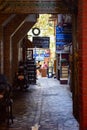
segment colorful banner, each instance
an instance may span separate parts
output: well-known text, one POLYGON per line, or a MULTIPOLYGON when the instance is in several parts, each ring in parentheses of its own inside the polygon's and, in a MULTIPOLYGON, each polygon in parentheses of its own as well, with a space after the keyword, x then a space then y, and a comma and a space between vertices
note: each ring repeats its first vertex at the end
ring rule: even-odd
POLYGON ((50 57, 50 50, 48 49, 35 48, 34 47, 33 54, 33 58, 35 58, 37 62, 38 61, 43 61, 45 57, 50 57))
POLYGON ((61 50, 65 49, 64 48, 64 45, 66 45, 66 46, 70 44, 72 41, 72 25, 70 24, 65 24, 62 26, 56 26, 56 51, 61 50))

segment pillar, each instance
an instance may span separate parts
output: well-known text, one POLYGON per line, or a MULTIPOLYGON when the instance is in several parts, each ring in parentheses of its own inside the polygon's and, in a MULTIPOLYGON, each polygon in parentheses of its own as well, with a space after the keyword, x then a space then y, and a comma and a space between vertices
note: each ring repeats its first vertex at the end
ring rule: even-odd
POLYGON ((3 27, 5 23, 9 22, 9 21, 12 17, 13 16, 15 15, 9 14, 3 14, 5 15, 1 14, 0 15, 0 73, 3 73, 3 27))
POLYGON ((4 25, 3 36, 3 38, 4 42, 3 40, 4 46, 4 73, 7 77, 9 82, 13 81, 12 80, 12 72, 11 74, 12 70, 12 48, 10 36, 15 32, 16 32, 17 29, 22 23, 26 17, 28 15, 24 14, 26 15, 20 15, 18 14, 14 17, 13 18, 11 21, 10 20, 8 24, 4 25))
POLYGON ((14 79, 14 74, 17 72, 18 68, 18 44, 20 41, 21 40, 22 40, 27 33, 35 23, 36 22, 25 22, 21 27, 12 37, 12 46, 13 56, 12 69, 13 67, 12 74, 12 75, 14 79))
POLYGON ((0 27, 0 73, 3 73, 3 35, 2 37, 3 33, 3 29, 1 25, 0 27))
POLYGON ((80 99, 79 103, 80 119, 80 130, 87 130, 87 1, 85 0, 79 0, 78 3, 78 19, 77 17, 78 21, 78 33, 77 31, 78 36, 79 52, 79 99, 80 99))

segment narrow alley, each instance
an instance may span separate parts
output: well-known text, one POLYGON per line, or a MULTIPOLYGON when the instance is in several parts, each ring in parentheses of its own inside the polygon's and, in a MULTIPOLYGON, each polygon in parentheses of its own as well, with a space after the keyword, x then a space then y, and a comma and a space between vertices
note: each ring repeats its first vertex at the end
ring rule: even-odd
MULTIPOLYGON (((14 119, 14 123, 10 126, 9 130, 33 130, 35 129, 33 129, 36 124, 40 128, 34 130, 78 130, 79 130, 79 126, 72 113, 72 95, 70 91, 69 90, 69 86, 67 85, 60 85, 59 81, 55 78, 38 78, 37 83, 36 85, 30 85, 30 86, 27 91, 23 92, 16 92, 14 101, 13 106, 13 113, 15 117, 14 119)), ((4 128, 6 127, 1 126, 0 130, 8 130, 4 128)))

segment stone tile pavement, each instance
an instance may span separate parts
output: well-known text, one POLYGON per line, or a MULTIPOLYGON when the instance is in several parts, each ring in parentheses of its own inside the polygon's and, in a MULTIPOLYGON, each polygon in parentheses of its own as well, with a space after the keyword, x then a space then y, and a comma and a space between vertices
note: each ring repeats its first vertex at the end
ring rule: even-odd
POLYGON ((12 123, 8 129, 5 125, 0 125, 0 130, 79 130, 79 125, 77 121, 75 119, 72 113, 72 95, 70 91, 69 90, 69 86, 67 85, 60 85, 59 81, 57 79, 51 78, 38 78, 37 83, 36 85, 30 85, 30 86, 27 91, 23 92, 18 92, 14 93, 14 94, 13 113, 15 117, 13 125, 12 123), (35 123, 38 126, 40 127, 35 129, 35 123))

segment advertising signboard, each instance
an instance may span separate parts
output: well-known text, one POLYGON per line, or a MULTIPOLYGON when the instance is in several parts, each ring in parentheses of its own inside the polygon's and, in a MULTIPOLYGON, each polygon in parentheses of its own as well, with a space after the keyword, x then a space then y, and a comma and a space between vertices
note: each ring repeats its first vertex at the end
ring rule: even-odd
POLYGON ((45 56, 46 57, 50 57, 50 49, 44 49, 38 48, 34 48, 33 51, 33 58, 35 58, 37 62, 38 61, 44 61, 45 56))
POLYGON ((48 37, 33 37, 33 41, 34 47, 41 48, 49 48, 50 40, 50 38, 48 37))
POLYGON ((69 45, 72 41, 72 28, 71 24, 66 24, 62 26, 56 26, 56 51, 61 50, 65 49, 64 48, 64 45, 69 45))

